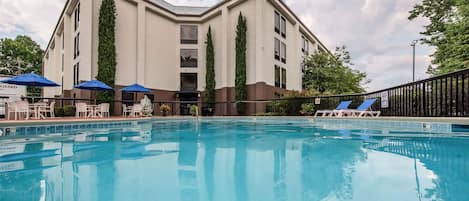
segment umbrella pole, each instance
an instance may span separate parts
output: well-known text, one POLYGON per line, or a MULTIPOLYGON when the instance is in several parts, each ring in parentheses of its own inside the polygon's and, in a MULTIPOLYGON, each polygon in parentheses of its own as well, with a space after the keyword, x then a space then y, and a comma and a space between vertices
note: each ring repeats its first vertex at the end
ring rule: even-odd
POLYGON ((94 105, 97 105, 97 93, 98 92, 94 91, 95 95, 94 100, 94 105))

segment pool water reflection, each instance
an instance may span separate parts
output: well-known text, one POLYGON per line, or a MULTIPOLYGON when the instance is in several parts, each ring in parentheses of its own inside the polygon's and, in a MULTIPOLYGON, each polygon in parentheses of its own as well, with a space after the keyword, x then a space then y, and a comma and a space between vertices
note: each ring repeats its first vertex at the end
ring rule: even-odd
POLYGON ((226 201, 271 200, 415 200, 469 200, 469 139, 464 138, 394 137, 364 135, 369 131, 334 129, 325 130, 304 121, 285 123, 272 121, 266 122, 228 120, 224 121, 206 121, 201 122, 189 121, 164 121, 146 122, 122 128, 89 130, 71 135, 39 136, 27 138, 0 139, 0 200, 73 200, 77 201, 112 200, 177 200, 226 201))

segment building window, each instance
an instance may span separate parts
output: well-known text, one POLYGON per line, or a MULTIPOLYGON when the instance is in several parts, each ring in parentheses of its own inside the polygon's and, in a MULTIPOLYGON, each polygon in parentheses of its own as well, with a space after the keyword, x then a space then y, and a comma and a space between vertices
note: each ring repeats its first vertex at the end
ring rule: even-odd
POLYGON ((180 52, 180 66, 183 67, 195 67, 195 69, 198 65, 198 53, 197 49, 181 49, 180 52))
POLYGON ((280 34, 280 25, 281 27, 280 22, 280 15, 279 13, 275 11, 275 18, 274 16, 275 20, 275 32, 280 34))
POLYGON ((286 89, 286 69, 279 66, 275 65, 275 82, 275 87, 280 88, 286 89))
POLYGON ((281 79, 281 74, 280 76, 281 71, 280 67, 276 65, 275 66, 275 87, 278 87, 279 88, 281 84, 280 85, 281 79))
POLYGON ((182 44, 197 44, 198 42, 198 27, 195 25, 181 25, 180 30, 181 45, 182 44))
POLYGON ((197 91, 198 86, 197 81, 197 73, 181 73, 180 76, 180 82, 181 80, 180 87, 181 85, 180 90, 183 91, 197 91))
POLYGON ((281 45, 281 50, 280 48, 281 52, 280 50, 281 61, 282 63, 286 63, 286 44, 282 42, 281 45))
POLYGON ((281 87, 284 89, 286 89, 286 79, 287 81, 286 76, 286 69, 284 68, 282 68, 282 78, 281 87))
POLYGON ((74 83, 72 84, 76 85, 79 84, 79 70, 80 66, 79 68, 79 63, 78 63, 74 65, 73 76, 74 83))
POLYGON ((80 54, 80 33, 78 33, 76 37, 77 39, 76 49, 77 55, 78 57, 80 54))
POLYGON ((80 20, 80 3, 78 3, 76 8, 74 12, 74 30, 76 31, 78 29, 80 20))
POLYGON ((75 36, 74 41, 74 59, 78 58, 76 57, 79 56, 80 52, 79 47, 80 37, 80 33, 79 33, 75 36))
POLYGON ((309 55, 309 41, 305 38, 307 37, 302 36, 302 51, 305 55, 309 55))
POLYGON ((280 41, 276 38, 275 37, 274 50, 274 57, 276 60, 280 60, 280 47, 281 49, 280 41))
POLYGON ((285 17, 282 16, 281 18, 281 22, 280 27, 281 31, 280 29, 281 35, 282 37, 286 38, 286 21, 285 17))
POLYGON ((77 38, 75 35, 74 40, 74 60, 77 56, 77 50, 76 52, 77 48, 77 38))

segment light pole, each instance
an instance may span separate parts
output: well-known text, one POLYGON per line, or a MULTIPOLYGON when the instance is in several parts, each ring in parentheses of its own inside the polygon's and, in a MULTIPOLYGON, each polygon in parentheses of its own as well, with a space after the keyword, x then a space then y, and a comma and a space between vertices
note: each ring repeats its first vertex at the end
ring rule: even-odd
POLYGON ((416 45, 418 42, 418 40, 413 40, 411 44, 413 53, 413 70, 412 77, 412 81, 415 82, 415 51, 416 45))

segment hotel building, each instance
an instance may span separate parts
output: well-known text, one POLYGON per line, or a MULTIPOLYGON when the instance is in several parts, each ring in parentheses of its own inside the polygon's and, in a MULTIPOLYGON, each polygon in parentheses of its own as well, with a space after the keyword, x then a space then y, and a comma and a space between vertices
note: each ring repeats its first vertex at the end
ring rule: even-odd
MULTIPOLYGON (((235 100, 235 47, 236 27, 239 14, 242 13, 247 18, 247 70, 248 100, 257 100, 274 98, 287 90, 302 90, 302 64, 304 56, 316 51, 329 51, 319 40, 300 20, 282 0, 225 0, 211 7, 175 6, 163 0, 115 0, 117 16, 116 23, 116 49, 117 55, 116 78, 116 99, 125 101, 133 98, 130 94, 122 93, 117 89, 137 83, 153 90, 149 96, 155 102, 176 101, 196 101, 203 102, 203 92, 205 88, 205 44, 207 31, 210 25, 212 31, 215 53, 216 102, 229 102, 235 100)), ((94 79, 98 72, 98 32, 100 0, 68 0, 52 35, 43 60, 43 72, 46 77, 62 85, 62 87, 44 89, 43 95, 47 97, 90 98, 92 93, 72 88, 75 84, 94 79)), ((234 115, 237 111, 229 104, 219 104, 216 109, 216 115, 234 115)), ((264 112, 265 107, 257 105, 248 105, 249 113, 264 112)), ((179 104, 177 109, 178 113, 185 114, 189 111, 186 104, 179 104)))

